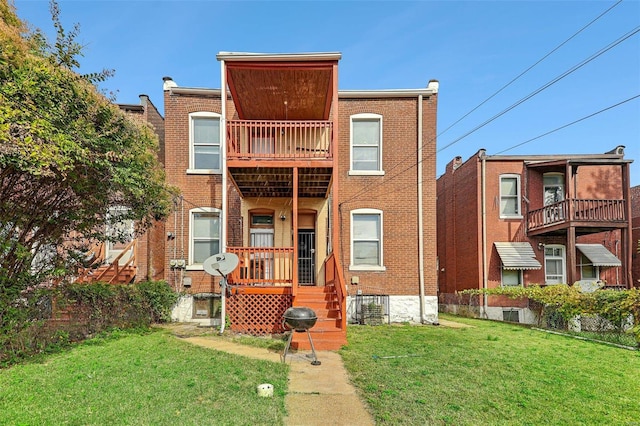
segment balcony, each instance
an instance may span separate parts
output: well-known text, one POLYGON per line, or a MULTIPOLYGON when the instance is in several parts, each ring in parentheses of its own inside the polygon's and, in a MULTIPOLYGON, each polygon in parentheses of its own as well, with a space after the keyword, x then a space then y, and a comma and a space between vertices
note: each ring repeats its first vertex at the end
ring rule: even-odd
POLYGON ((294 251, 293 247, 228 247, 227 252, 236 254, 239 259, 239 266, 228 277, 230 285, 256 287, 291 287, 293 283, 293 255, 294 251))
POLYGON ((625 200, 619 199, 568 199, 530 211, 527 215, 527 229, 530 235, 536 235, 561 231, 571 226, 577 227, 579 233, 585 233, 598 232, 608 229, 622 228, 627 225, 626 204, 625 200))
POLYGON ((332 122, 325 120, 303 121, 272 121, 250 120, 228 120, 227 125, 227 159, 232 165, 234 160, 330 160, 333 156, 331 145, 333 134, 332 122))

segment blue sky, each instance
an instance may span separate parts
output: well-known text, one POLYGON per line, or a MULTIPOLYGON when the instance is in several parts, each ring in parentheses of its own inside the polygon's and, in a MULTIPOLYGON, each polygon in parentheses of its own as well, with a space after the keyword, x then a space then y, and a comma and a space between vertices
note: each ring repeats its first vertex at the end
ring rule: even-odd
MULTIPOLYGON (((635 160, 631 168, 631 186, 640 185, 640 96, 640 44, 640 1, 392 1, 125 1, 61 0, 61 21, 67 30, 80 23, 80 42, 86 45, 81 72, 95 72, 107 67, 117 71, 102 87, 116 93, 116 102, 138 104, 138 94, 147 94, 162 112, 162 76, 171 76, 180 86, 220 88, 220 65, 214 56, 221 51, 261 52, 265 53, 342 52, 339 68, 339 89, 412 89, 425 87, 430 79, 439 79, 437 176, 442 175, 445 165, 458 154, 465 160, 484 147, 488 154, 582 154, 607 152, 619 145, 626 145, 626 157, 635 160), (499 93, 500 89, 570 38, 568 42, 499 93), (533 141, 527 141, 622 102, 617 106, 533 141), (614 5, 612 9, 576 35, 584 27, 614 5), (603 52, 606 48, 627 35, 627 39, 603 52), (545 86, 544 90, 522 102, 545 86)), ((47 0, 14 0, 18 17, 54 36, 47 0)))

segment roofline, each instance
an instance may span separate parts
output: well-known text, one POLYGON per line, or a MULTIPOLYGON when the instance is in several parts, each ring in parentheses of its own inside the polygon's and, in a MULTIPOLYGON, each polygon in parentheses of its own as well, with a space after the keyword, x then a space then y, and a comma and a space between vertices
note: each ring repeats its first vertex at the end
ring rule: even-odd
POLYGON ((255 62, 264 61, 287 61, 310 60, 340 60, 342 56, 340 52, 318 52, 296 53, 262 53, 240 52, 220 52, 216 55, 217 61, 234 61, 238 62, 243 61, 251 61, 255 62))
POLYGON ((437 88, 421 88, 417 89, 395 89, 373 90, 338 90, 338 97, 347 99, 380 98, 416 97, 420 95, 427 96, 431 96, 437 94, 438 92, 437 88))
POLYGON ((197 88, 191 87, 179 87, 177 86, 169 88, 169 95, 176 94, 192 95, 213 96, 221 96, 221 89, 197 88))
POLYGON ((563 163, 582 162, 596 162, 600 160, 620 160, 626 162, 633 162, 633 160, 625 160, 622 155, 612 154, 563 154, 557 155, 508 155, 504 156, 498 155, 486 155, 486 161, 521 161, 530 164, 544 163, 559 162, 563 163))
MULTIPOLYGON (((402 89, 380 90, 354 90, 338 91, 338 97, 347 99, 352 98, 387 98, 410 97, 415 97, 419 95, 428 96, 436 94, 437 90, 426 88, 422 88, 418 89, 402 89)), ((213 96, 220 96, 222 92, 221 89, 202 88, 192 87, 183 87, 175 86, 169 88, 170 94, 175 94, 213 96)))

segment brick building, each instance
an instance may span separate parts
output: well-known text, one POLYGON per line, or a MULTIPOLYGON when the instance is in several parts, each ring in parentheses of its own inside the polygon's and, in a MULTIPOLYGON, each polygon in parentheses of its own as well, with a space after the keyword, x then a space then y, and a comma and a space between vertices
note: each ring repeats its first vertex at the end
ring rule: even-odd
POLYGON ((344 343, 346 322, 362 320, 373 304, 382 320, 437 323, 436 277, 435 162, 436 113, 438 84, 432 80, 427 88, 410 90, 338 91, 339 53, 265 54, 222 52, 217 57, 222 66, 221 86, 229 90, 181 87, 168 76, 164 82, 165 126, 164 160, 168 182, 182 191, 174 200, 174 212, 166 221, 165 278, 176 290, 188 292, 175 316, 180 320, 214 324, 221 321, 222 299, 233 330, 257 334, 282 331, 282 313, 290 306, 311 306, 318 314, 314 343, 327 349, 344 343), (204 272, 203 261, 219 252, 236 254, 240 265, 227 276, 229 285, 223 299, 219 279, 204 272))
POLYGON ((640 287, 640 186, 635 186, 631 188, 631 202, 632 232, 632 278, 633 286, 640 287))
POLYGON ((631 272, 632 246, 629 166, 632 161, 624 158, 624 147, 620 146, 607 153, 598 155, 567 155, 489 156, 483 149, 464 163, 459 156, 449 163, 444 174, 437 179, 438 253, 439 266, 438 285, 439 306, 441 310, 455 312, 470 308, 472 313, 493 319, 533 322, 534 318, 526 303, 495 296, 481 298, 474 302, 455 293, 462 290, 538 284, 543 285, 582 282, 613 288, 630 288, 632 284, 631 272))
MULTIPOLYGON (((117 232, 121 240, 117 241, 95 242, 89 249, 86 256, 86 268, 81 268, 74 279, 79 282, 92 282, 101 281, 113 283, 126 283, 164 279, 164 253, 165 239, 164 222, 158 221, 142 235, 136 236, 135 231, 135 223, 131 220, 122 220, 117 223, 106 228, 105 233, 112 236, 117 232)), ((164 163, 164 119, 147 95, 140 95, 140 104, 116 104, 120 109, 131 118, 150 126, 158 138, 158 150, 157 155, 160 161, 164 163)), ((109 214, 117 215, 127 211, 117 206, 110 208, 109 214)))

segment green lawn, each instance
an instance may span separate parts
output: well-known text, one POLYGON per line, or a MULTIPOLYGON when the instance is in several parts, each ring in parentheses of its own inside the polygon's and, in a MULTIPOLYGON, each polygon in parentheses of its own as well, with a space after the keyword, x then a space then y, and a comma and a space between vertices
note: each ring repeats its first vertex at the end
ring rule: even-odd
MULTIPOLYGON (((546 333, 511 324, 441 316, 474 326, 470 328, 401 325, 381 326, 349 326, 349 345, 340 352, 353 379, 379 424, 408 425, 548 425, 634 425, 640 418, 640 352, 628 350, 546 333)), ((43 360, 0 370, 0 425, 201 425, 205 424, 236 425, 282 424, 285 415, 284 400, 287 390, 287 365, 243 358, 192 345, 175 338, 165 330, 144 334, 120 333, 111 338, 88 342, 63 353, 48 356, 43 360), (256 385, 271 382, 276 390, 273 398, 257 397, 256 385)), ((248 339, 265 345, 265 339, 248 339)))
POLYGON ((546 333, 511 324, 444 316, 440 317, 474 326, 470 328, 456 328, 429 326, 383 326, 379 327, 351 326, 348 332, 349 346, 341 351, 346 366, 379 424, 432 425, 446 424, 461 425, 497 424, 522 425, 558 424, 563 425, 631 425, 640 422, 640 352, 627 350, 546 333))
POLYGON ((247 359, 195 346, 177 339, 164 330, 145 334, 131 334, 79 346, 67 352, 47 357, 43 362, 20 365, 0 371, 0 425, 193 425, 216 424, 251 425, 280 425, 285 414, 284 397, 286 392, 288 367, 283 364, 247 359), (257 397, 256 386, 262 383, 272 383, 275 390, 273 398, 257 397))

